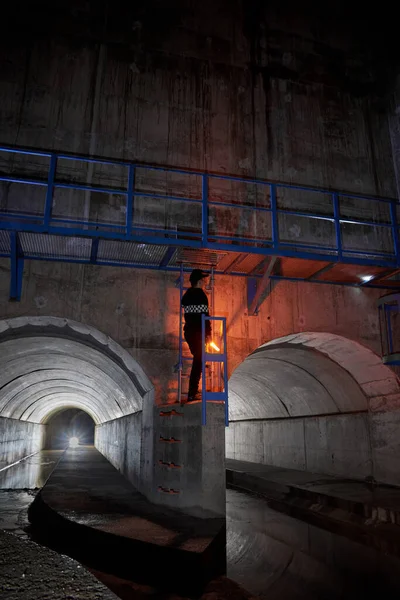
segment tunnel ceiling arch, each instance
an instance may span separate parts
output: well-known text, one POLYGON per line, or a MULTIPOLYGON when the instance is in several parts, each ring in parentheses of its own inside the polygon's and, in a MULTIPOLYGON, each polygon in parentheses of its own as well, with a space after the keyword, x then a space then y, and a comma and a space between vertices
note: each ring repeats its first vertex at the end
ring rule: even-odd
POLYGON ((393 371, 382 363, 381 359, 370 350, 358 343, 338 335, 307 332, 273 340, 263 345, 245 359, 234 372, 229 383, 229 411, 231 420, 290 418, 294 417, 375 410, 382 410, 386 406, 400 405, 400 388, 399 381, 393 371))
POLYGON ((153 394, 153 385, 135 360, 118 344, 94 328, 71 320, 51 317, 24 317, 0 321, 0 416, 35 422, 43 422, 52 414, 61 408, 74 407, 86 411, 97 424, 124 416, 142 409, 144 399, 153 394))

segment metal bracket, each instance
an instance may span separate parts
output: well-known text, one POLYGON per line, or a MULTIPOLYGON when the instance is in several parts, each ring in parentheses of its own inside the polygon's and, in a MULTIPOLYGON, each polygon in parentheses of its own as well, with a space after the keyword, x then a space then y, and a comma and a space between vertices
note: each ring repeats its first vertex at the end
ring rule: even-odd
POLYGON ((251 316, 256 316, 262 303, 272 291, 272 283, 269 277, 274 273, 279 260, 278 257, 272 256, 269 262, 261 280, 254 277, 249 277, 247 280, 247 293, 248 315, 251 316))
POLYGON ((24 265, 24 261, 23 254, 17 232, 10 232, 11 254, 11 263, 10 284, 9 301, 20 301, 22 290, 22 284, 24 265))

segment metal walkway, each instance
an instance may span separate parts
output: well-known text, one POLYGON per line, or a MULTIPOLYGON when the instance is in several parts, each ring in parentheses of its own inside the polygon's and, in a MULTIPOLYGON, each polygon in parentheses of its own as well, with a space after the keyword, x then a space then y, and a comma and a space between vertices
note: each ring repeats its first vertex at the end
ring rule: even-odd
POLYGON ((254 283, 260 279, 277 280, 281 279, 396 289, 399 285, 396 274, 400 267, 399 225, 398 221, 399 203, 394 200, 209 173, 19 148, 0 147, 0 256, 10 258, 12 263, 11 297, 18 300, 22 280, 23 260, 28 259, 177 271, 181 264, 213 267, 215 273, 250 277, 254 283))

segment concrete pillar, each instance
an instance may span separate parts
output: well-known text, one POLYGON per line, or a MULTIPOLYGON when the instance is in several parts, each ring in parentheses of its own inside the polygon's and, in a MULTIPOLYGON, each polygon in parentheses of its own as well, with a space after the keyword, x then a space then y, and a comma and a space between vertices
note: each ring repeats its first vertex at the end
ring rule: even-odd
POLYGON ((146 407, 143 414, 142 463, 142 491, 153 503, 166 505, 200 517, 225 517, 225 428, 223 404, 207 403, 207 425, 201 426, 201 402, 184 406, 173 405, 146 407))

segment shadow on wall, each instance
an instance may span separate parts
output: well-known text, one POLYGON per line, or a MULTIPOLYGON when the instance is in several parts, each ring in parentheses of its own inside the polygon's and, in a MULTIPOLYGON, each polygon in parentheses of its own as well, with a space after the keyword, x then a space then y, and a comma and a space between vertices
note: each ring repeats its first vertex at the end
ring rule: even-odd
POLYGON ((230 379, 229 398, 231 423, 227 431, 226 444, 227 457, 275 466, 359 479, 372 478, 381 482, 400 485, 400 383, 393 371, 382 363, 381 358, 357 342, 332 334, 307 332, 276 339, 260 347, 237 368, 230 379))

